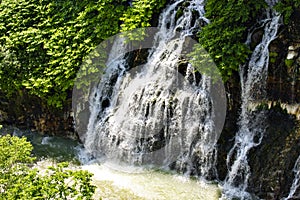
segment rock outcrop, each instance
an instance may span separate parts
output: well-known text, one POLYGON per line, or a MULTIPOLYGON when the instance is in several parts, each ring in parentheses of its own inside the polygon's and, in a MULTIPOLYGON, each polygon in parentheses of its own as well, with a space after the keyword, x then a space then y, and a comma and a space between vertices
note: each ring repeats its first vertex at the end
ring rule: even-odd
POLYGON ((20 91, 8 97, 0 93, 0 124, 12 125, 16 126, 20 128, 27 129, 40 132, 42 134, 57 135, 61 135, 69 137, 76 138, 76 134, 74 132, 74 126, 71 108, 71 100, 67 101, 62 109, 58 109, 49 107, 46 102, 39 98, 35 96, 29 94, 25 91, 20 91))

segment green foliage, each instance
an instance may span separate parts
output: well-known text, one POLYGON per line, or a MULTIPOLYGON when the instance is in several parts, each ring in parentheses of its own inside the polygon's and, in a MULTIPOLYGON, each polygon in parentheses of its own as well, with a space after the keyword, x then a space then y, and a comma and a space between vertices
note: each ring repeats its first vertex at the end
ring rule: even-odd
POLYGON ((193 48, 193 51, 187 55, 190 59, 189 59, 195 70, 206 76, 211 78, 212 82, 215 83, 220 80, 221 76, 219 71, 212 59, 205 49, 199 44, 195 44, 193 48))
POLYGON ((85 171, 80 170, 76 171, 65 169, 69 165, 66 163, 62 163, 55 167, 51 167, 45 172, 41 172, 36 169, 30 168, 29 166, 34 160, 34 158, 30 156, 32 148, 31 144, 24 138, 13 137, 9 135, 0 137, 0 199, 6 200, 21 199, 27 200, 28 199, 90 199, 94 193, 95 189, 95 186, 91 185, 91 174, 85 171))
POLYGON ((63 103, 73 86, 74 79, 79 68, 82 62, 89 53, 102 41, 111 36, 119 32, 121 28, 125 31, 137 28, 149 26, 152 15, 157 12, 165 4, 165 0, 134 0, 131 7, 129 7, 126 0, 99 0, 91 1, 87 0, 63 1, 57 0, 53 1, 47 0, 3 0, 0 5, 0 89, 8 95, 13 93, 18 90, 26 88, 31 93, 47 100, 48 104, 57 107, 62 107, 63 103))
POLYGON ((278 53, 274 52, 270 52, 269 55, 270 64, 271 63, 275 63, 278 56, 278 53))
POLYGON ((80 65, 85 56, 99 44, 103 40, 119 31, 119 19, 123 13, 125 7, 117 1, 109 0, 90 1, 86 0, 74 1, 24 0, 3 0, 0 6, 0 45, 1 49, 0 58, 0 89, 8 93, 25 87, 33 94, 47 99, 49 104, 60 107, 68 92, 73 87, 73 80, 80 65))
POLYGON ((22 138, 12 137, 9 135, 4 136, 0 137, 0 169, 5 170, 11 168, 14 164, 19 163, 32 163, 34 159, 30 157, 31 152, 33 148, 31 144, 30 143, 26 141, 26 138, 22 138))
MULTIPOLYGON (((131 7, 126 10, 126 11, 120 19, 124 22, 121 25, 121 30, 124 32, 133 30, 139 28, 147 27, 151 26, 150 21, 154 13, 159 11, 165 4, 167 0, 134 0, 131 7)), ((145 34, 145 33, 143 29, 136 30, 138 31, 128 33, 126 36, 131 40, 141 40, 145 34)))
POLYGON ((202 45, 208 52, 220 70, 224 80, 228 79, 234 71, 238 70, 239 65, 245 63, 246 60, 251 52, 249 48, 245 44, 245 42, 248 30, 256 21, 255 19, 266 5, 264 1, 254 0, 231 0, 227 1, 211 0, 207 0, 206 9, 206 17, 211 20, 211 23, 204 27, 199 34, 199 40, 202 45))
POLYGON ((283 15, 283 19, 285 24, 288 24, 291 16, 295 9, 300 7, 300 0, 281 0, 275 5, 275 9, 283 15))
POLYGON ((0 66, 0 77, 1 81, 0 88, 3 92, 9 95, 13 92, 12 88, 19 88, 20 84, 20 83, 17 79, 18 74, 16 74, 16 69, 20 69, 20 64, 18 60, 15 52, 11 50, 9 50, 0 44, 0 61, 1 59, 0 66))
POLYGON ((292 59, 285 59, 285 65, 288 67, 292 67, 292 66, 294 62, 294 60, 292 59))
POLYGON ((133 30, 137 28, 147 27, 150 26, 150 20, 152 17, 154 12, 157 11, 165 5, 166 1, 167 0, 135 0, 132 2, 132 6, 128 9, 126 11, 121 18, 122 22, 124 23, 120 26, 122 27, 122 31, 128 31, 133 30))

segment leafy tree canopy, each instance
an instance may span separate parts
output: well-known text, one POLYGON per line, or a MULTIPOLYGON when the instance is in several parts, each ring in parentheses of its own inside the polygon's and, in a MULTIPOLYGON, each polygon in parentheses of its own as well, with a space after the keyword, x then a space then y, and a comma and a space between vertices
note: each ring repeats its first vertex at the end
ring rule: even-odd
POLYGON ((255 0, 230 0, 226 1, 212 0, 207 0, 206 7, 206 17, 212 21, 199 32, 199 40, 201 44, 208 52, 220 70, 224 79, 227 80, 234 71, 238 70, 239 65, 245 63, 251 51, 245 44, 246 37, 249 29, 256 23, 257 16, 259 16, 262 10, 266 5, 265 1, 255 0))
POLYGON ((103 40, 119 32, 133 29, 139 27, 150 26, 149 21, 153 13, 164 5, 165 0, 134 0, 131 7, 127 0, 100 0, 92 1, 86 0, 66 1, 54 0, 56 1, 44 0, 3 0, 0 5, 0 89, 9 95, 19 90, 26 88, 29 92, 47 100, 49 105, 58 107, 62 107, 62 103, 66 98, 73 85, 73 81, 80 66, 85 57, 103 40))
POLYGON ((291 16, 295 9, 299 9, 300 5, 300 0, 280 0, 276 6, 275 5, 276 10, 277 10, 281 13, 282 13, 285 25, 286 23, 287 25, 289 21, 291 16))

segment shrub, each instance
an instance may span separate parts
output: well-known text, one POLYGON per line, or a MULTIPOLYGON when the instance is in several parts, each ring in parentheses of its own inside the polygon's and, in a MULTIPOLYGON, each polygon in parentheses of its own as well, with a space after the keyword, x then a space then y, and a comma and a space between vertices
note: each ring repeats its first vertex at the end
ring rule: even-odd
POLYGON ((56 166, 51 166, 47 171, 43 173, 36 169, 30 167, 32 164, 35 158, 31 157, 32 145, 24 137, 22 138, 21 138, 8 135, 0 137, 0 199, 6 200, 21 199, 67 199, 71 198, 76 199, 91 199, 96 187, 91 184, 91 179, 92 175, 86 171, 78 170, 71 170, 65 168, 69 165, 66 163, 61 163, 56 166))

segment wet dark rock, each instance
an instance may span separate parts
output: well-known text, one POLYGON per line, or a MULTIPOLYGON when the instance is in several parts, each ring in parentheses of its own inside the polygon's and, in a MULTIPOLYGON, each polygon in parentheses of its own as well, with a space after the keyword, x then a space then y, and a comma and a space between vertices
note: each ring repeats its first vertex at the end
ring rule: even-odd
POLYGON ((289 34, 289 38, 293 40, 293 41, 300 42, 300 8, 296 8, 298 9, 295 9, 291 16, 291 20, 290 20, 288 28, 289 34))
POLYGON ((292 16, 289 24, 282 27, 277 38, 270 45, 270 61, 268 71, 267 94, 269 100, 276 101, 293 104, 300 103, 300 55, 300 22, 300 18, 295 16, 300 16, 300 9, 296 10, 292 16))
POLYGON ((70 100, 66 102, 62 109, 58 109, 47 106, 46 102, 39 98, 35 96, 29 94, 25 91, 20 91, 14 94, 10 97, 6 97, 3 93, 0 92, 0 123, 4 125, 13 125, 19 127, 23 129, 28 129, 39 132, 43 134, 69 136, 67 137, 78 138, 74 132, 74 124, 71 109, 71 104, 70 100))
POLYGON ((264 32, 263 28, 258 28, 260 29, 255 30, 253 34, 252 35, 251 39, 252 43, 251 41, 251 47, 250 45, 251 50, 255 50, 253 49, 261 42, 264 32))
POLYGON ((296 160, 300 154, 300 149, 298 148, 300 144, 300 136, 299 125, 294 116, 288 114, 285 110, 281 109, 279 105, 277 105, 266 111, 266 132, 260 145, 252 150, 249 155, 249 162, 251 169, 251 175, 249 183, 249 191, 264 199, 280 199, 288 195, 291 184, 292 184, 294 175, 292 170, 296 160))
MULTIPOLYGON (((300 154, 300 141, 299 112, 289 113, 283 109, 283 104, 293 106, 294 108, 299 107, 300 99, 300 44, 298 36, 300 35, 300 26, 298 22, 300 17, 296 18, 297 13, 294 13, 291 21, 289 25, 281 27, 278 37, 270 45, 270 59, 268 71, 267 90, 267 100, 273 102, 273 106, 269 110, 268 106, 262 109, 266 109, 265 124, 266 132, 260 145, 250 151, 249 158, 249 162, 251 169, 248 191, 262 199, 281 199, 287 196, 293 181, 294 175, 293 168, 296 160, 300 154), (287 61, 292 56, 292 62, 287 61), (288 55, 292 50, 293 56, 288 55)), ((228 171, 226 163, 227 155, 233 144, 235 135, 238 129, 237 123, 239 114, 240 104, 240 92, 238 74, 226 84, 226 90, 228 94, 228 104, 226 120, 221 136, 218 142, 218 159, 217 168, 220 181, 224 180, 228 171)), ((259 29, 252 38, 254 42, 260 42, 261 34, 259 29)))
POLYGON ((238 73, 234 73, 233 76, 234 78, 228 81, 225 86, 227 92, 227 110, 225 122, 223 129, 217 144, 218 157, 217 166, 218 175, 220 180, 224 180, 226 176, 228 171, 227 167, 226 162, 227 155, 234 143, 234 139, 235 135, 238 130, 238 128, 237 124, 239 115, 239 111, 241 104, 241 99, 240 101, 241 93, 240 82, 238 73))

